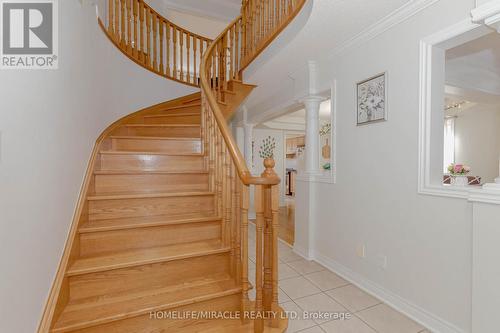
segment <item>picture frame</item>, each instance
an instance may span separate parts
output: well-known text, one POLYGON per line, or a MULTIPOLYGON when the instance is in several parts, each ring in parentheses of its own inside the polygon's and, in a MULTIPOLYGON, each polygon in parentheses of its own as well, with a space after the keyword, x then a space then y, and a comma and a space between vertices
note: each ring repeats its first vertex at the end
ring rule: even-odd
POLYGON ((356 84, 357 126, 365 125, 380 122, 387 121, 388 117, 388 110, 387 106, 388 96, 388 72, 383 72, 361 81, 356 84))

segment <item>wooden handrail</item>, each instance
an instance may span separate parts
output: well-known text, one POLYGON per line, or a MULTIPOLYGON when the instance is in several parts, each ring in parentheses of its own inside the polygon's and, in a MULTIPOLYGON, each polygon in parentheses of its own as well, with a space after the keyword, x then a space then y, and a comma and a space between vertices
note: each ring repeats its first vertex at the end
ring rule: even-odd
MULTIPOLYGON (((279 327, 283 312, 278 303, 278 271, 279 187, 280 179, 274 170, 275 162, 270 157, 264 161, 265 171, 259 176, 252 176, 231 133, 222 109, 236 92, 233 88, 241 84, 242 72, 289 23, 302 8, 306 0, 243 0, 242 12, 210 45, 203 56, 200 69, 200 82, 202 101, 202 134, 209 172, 210 188, 215 194, 218 215, 223 216, 222 231, 224 243, 231 247, 231 261, 232 273, 242 286, 241 307, 242 312, 254 311, 253 327, 255 333, 263 333, 265 329, 264 314, 270 312, 274 313, 270 321, 271 327, 279 327), (248 259, 248 230, 249 190, 251 184, 255 187, 254 208, 256 214, 255 285, 255 301, 249 300, 248 259), (239 205, 234 202, 235 197, 240 200, 239 205)), ((238 105, 231 105, 233 109, 238 105)))
POLYGON ((206 105, 212 112, 233 160, 240 179, 246 185, 274 185, 279 184, 279 178, 252 176, 240 151, 230 131, 218 101, 224 102, 228 82, 232 80, 241 80, 242 72, 277 36, 291 21, 300 11, 307 0, 243 0, 242 7, 242 14, 230 23, 228 27, 216 38, 203 55, 200 71, 200 85, 206 105))
POLYGON ((213 40, 189 31, 166 19, 151 7, 143 0, 107 0, 107 18, 99 17, 99 23, 112 42, 126 55, 132 60, 143 67, 161 76, 192 86, 199 87, 199 76, 200 72, 197 67, 201 62, 203 52, 213 40))

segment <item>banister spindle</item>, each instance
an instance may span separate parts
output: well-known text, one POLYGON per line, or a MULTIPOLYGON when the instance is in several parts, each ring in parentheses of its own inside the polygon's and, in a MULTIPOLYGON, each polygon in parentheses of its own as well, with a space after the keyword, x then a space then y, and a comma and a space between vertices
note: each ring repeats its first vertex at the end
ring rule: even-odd
POLYGON ((115 12, 114 19, 115 17, 114 32, 114 38, 116 42, 119 42, 120 38, 120 0, 115 0, 115 4, 114 8, 115 12))
POLYGON ((139 7, 140 33, 140 43, 139 60, 141 63, 145 63, 146 59, 145 45, 144 40, 145 36, 144 31, 144 18, 145 20, 144 4, 143 0, 139 0, 139 7))
POLYGON ((112 36, 116 35, 115 34, 114 19, 114 10, 113 5, 114 1, 112 0, 108 0, 108 33, 112 36))
POLYGON ((263 265, 264 267, 263 256, 264 245, 263 241, 264 235, 263 233, 264 229, 264 185, 256 185, 255 188, 255 197, 254 195, 256 218, 256 264, 255 285, 256 291, 255 306, 256 318, 254 324, 254 333, 262 333, 264 328, 263 311, 263 265))
POLYGON ((166 22, 166 28, 165 26, 166 32, 166 74, 167 76, 171 76, 170 62, 171 44, 170 30, 170 26, 169 22, 166 22))
POLYGON ((133 18, 132 13, 132 6, 131 0, 126 0, 126 9, 127 13, 126 17, 127 21, 127 38, 126 43, 127 47, 127 51, 130 55, 132 52, 132 22, 133 18))
MULTIPOLYGON (((249 187, 241 183, 241 196, 240 200, 241 214, 241 235, 242 243, 241 241, 242 263, 241 272, 242 285, 241 312, 246 313, 250 308, 250 303, 248 293, 249 289, 248 272, 248 263, 249 259, 248 252, 248 216, 249 204, 250 198, 249 187)), ((245 323, 248 319, 244 316, 243 320, 245 323)))
POLYGON ((125 0, 121 0, 120 3, 121 12, 120 16, 121 24, 120 23, 121 31, 121 36, 120 45, 123 51, 125 49, 126 45, 126 23, 125 4, 125 0))
POLYGON ((191 36, 189 32, 187 33, 186 34, 186 46, 187 64, 187 68, 186 73, 187 71, 186 79, 187 83, 191 83, 191 72, 190 68, 191 46, 191 36))
POLYGON ((137 60, 138 54, 138 9, 139 3, 138 5, 138 0, 133 0, 133 13, 134 19, 133 17, 134 33, 134 40, 133 51, 133 55, 137 60))
POLYGON ((177 64, 177 48, 178 50, 177 43, 177 29, 174 25, 172 28, 173 40, 173 78, 177 79, 178 75, 177 64))
POLYGON ((194 84, 198 85, 199 84, 198 80, 197 71, 197 49, 198 39, 202 44, 202 41, 195 37, 193 37, 193 76, 194 84))
POLYGON ((147 67, 151 68, 152 64, 151 49, 151 10, 148 6, 146 9, 146 40, 147 48, 146 63, 147 67))
POLYGON ((152 37, 153 49, 153 69, 158 72, 158 32, 157 21, 157 17, 156 13, 152 13, 152 33, 153 39, 152 37))
POLYGON ((179 30, 179 42, 180 60, 180 80, 183 81, 184 81, 184 38, 184 32, 183 30, 179 30))
POLYGON ((159 18, 159 46, 160 50, 159 55, 160 59, 159 70, 162 75, 164 75, 164 22, 162 18, 159 18))

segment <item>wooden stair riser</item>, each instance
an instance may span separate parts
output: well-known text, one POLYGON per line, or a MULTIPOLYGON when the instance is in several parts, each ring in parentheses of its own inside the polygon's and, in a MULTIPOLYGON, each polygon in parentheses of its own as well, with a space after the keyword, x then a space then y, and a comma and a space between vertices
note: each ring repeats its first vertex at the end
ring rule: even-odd
POLYGON ((201 130, 199 125, 173 125, 151 124, 149 125, 141 124, 139 125, 130 125, 121 127, 116 130, 112 135, 133 136, 165 137, 176 138, 200 138, 201 134, 201 130))
POLYGON ((137 249, 163 246, 207 240, 216 239, 220 239, 221 235, 221 221, 213 222, 193 223, 142 228, 80 234, 80 256, 93 256, 110 252, 116 252, 137 249))
POLYGON ((100 170, 139 170, 162 171, 197 171, 205 169, 205 160, 204 156, 188 155, 159 155, 137 154, 123 154, 100 154, 100 170))
MULTIPOLYGON (((154 316, 156 314, 153 313, 107 324, 80 330, 72 331, 76 333, 151 333, 155 332, 162 333, 181 333, 204 332, 212 328, 216 320, 210 319, 197 319, 193 318, 175 319, 162 318, 158 316, 156 320, 154 316)), ((167 311, 164 313, 175 312, 179 314, 190 312, 196 312, 209 311, 222 312, 227 311, 234 312, 239 310, 241 299, 241 294, 236 294, 225 296, 210 300, 179 307, 167 311)))
POLYGON ((103 200, 89 202, 89 220, 96 220, 121 218, 160 215, 179 215, 187 212, 202 213, 214 213, 215 208, 214 199, 214 195, 203 195, 201 196, 179 197, 162 197, 123 199, 103 200))
POLYGON ((70 301, 83 300, 91 302, 91 298, 127 292, 133 293, 147 288, 149 289, 162 288, 196 281, 200 279, 214 274, 214 267, 218 268, 217 273, 224 274, 229 272, 229 253, 220 253, 211 255, 188 258, 177 260, 99 272, 74 276, 69 277, 70 301))
POLYGON ((180 140, 172 139, 161 139, 145 137, 118 137, 116 138, 112 138, 112 149, 119 151, 130 151, 153 152, 161 152, 173 154, 177 154, 182 153, 186 154, 193 153, 201 153, 201 139, 195 139, 191 140, 185 139, 180 140))
POLYGON ((146 173, 142 174, 95 174, 95 194, 137 192, 141 192, 184 191, 207 191, 209 186, 209 178, 207 173, 179 173, 165 174, 146 173))
POLYGON ((155 110, 148 114, 148 116, 155 115, 179 115, 197 113, 201 113, 201 106, 200 101, 196 103, 182 105, 155 110))
POLYGON ((201 124, 201 115, 196 114, 186 115, 164 115, 148 116, 144 117, 144 123, 147 124, 201 124))

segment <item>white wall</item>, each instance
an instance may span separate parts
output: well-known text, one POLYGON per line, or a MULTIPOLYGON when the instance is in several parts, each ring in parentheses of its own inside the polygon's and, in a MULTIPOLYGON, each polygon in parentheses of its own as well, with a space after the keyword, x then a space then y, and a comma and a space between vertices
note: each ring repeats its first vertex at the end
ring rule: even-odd
POLYGON ((80 5, 78 0, 59 1, 60 29, 60 69, 55 71, 3 71, 0 75, 0 154, 0 260, 2 267, 0 278, 0 332, 33 333, 36 329, 59 262, 93 144, 102 130, 119 117, 147 106, 193 92, 193 90, 161 78, 137 66, 113 47, 97 26, 94 8, 80 5))
POLYGON ((419 85, 419 43, 422 38, 468 17, 473 5, 472 1, 441 0, 403 23, 356 48, 349 50, 330 63, 322 64, 331 68, 331 79, 336 79, 338 91, 337 140, 337 185, 319 184, 317 202, 318 219, 315 228, 315 252, 322 260, 344 267, 393 295, 400 297, 414 309, 422 309, 432 315, 435 320, 449 323, 451 328, 470 333, 471 320, 471 206, 464 200, 430 197, 417 194, 419 85), (383 71, 389 72, 388 122, 356 128, 355 83, 383 71), (376 262, 379 255, 388 256, 388 269, 377 268, 376 262), (356 247, 363 244, 367 249, 367 259, 356 257, 356 247))
POLYGON ((471 175, 477 176, 481 176, 483 183, 491 183, 498 177, 499 173, 500 141, 500 107, 490 106, 478 105, 459 113, 455 121, 455 155, 456 163, 464 163, 472 168, 471 175))

